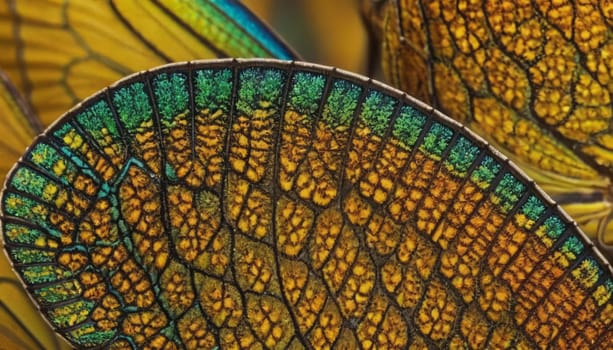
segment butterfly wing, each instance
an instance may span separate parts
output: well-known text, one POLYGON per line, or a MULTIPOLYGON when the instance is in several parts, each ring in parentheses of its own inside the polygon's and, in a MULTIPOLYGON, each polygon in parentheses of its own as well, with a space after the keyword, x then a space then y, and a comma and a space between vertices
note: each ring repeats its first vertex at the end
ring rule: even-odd
POLYGON ((30 1, 7 1, 0 4, 0 40, 3 44, 3 51, 0 55, 0 63, 33 106, 43 125, 47 125, 79 101, 111 82, 131 73, 169 62, 218 57, 275 57, 285 59, 297 56, 262 23, 237 1, 230 0, 164 1, 62 1, 34 0, 30 1))
POLYGON ((549 197, 503 156, 466 128, 398 91, 360 76, 317 65, 273 60, 218 60, 169 65, 127 78, 91 97, 65 115, 31 145, 10 175, 0 201, 0 214, 8 255, 49 322, 75 346, 85 348, 236 348, 242 346, 285 349, 310 348, 503 348, 610 349, 613 344, 613 283, 611 266, 595 251, 589 240, 549 197))
POLYGON ((613 52, 613 22, 604 2, 588 1, 576 6, 563 0, 559 4, 479 1, 456 8, 448 1, 378 1, 364 0, 364 13, 379 41, 384 73, 390 82, 417 97, 434 105, 479 133, 515 161, 568 211, 592 237, 613 243, 611 184, 613 164, 613 136, 611 132, 613 80, 613 68, 610 57, 613 52))

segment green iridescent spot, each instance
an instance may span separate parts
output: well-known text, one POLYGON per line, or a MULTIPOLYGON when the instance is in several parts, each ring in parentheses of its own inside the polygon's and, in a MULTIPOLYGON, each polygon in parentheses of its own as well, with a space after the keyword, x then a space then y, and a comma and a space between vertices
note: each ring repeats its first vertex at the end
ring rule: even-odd
POLYGON ((159 113, 162 118, 162 122, 170 122, 177 115, 187 111, 189 102, 189 95, 187 87, 187 78, 184 74, 176 73, 169 74, 163 73, 153 78, 153 92, 155 96, 155 102, 159 113))
POLYGON ((71 124, 69 123, 64 123, 66 124, 59 125, 58 129, 53 132, 54 136, 60 139, 64 139, 64 137, 70 133, 75 131, 71 124))
POLYGON ((525 192, 525 185, 519 181, 518 181, 516 177, 510 173, 505 173, 500 181, 494 190, 494 195, 492 198, 493 202, 500 205, 502 212, 507 213, 513 208, 525 192))
POLYGON ((312 115, 319 109, 326 80, 324 76, 319 74, 303 72, 300 72, 295 74, 292 80, 292 84, 289 96, 288 108, 302 114, 312 115))
POLYGON ((46 286, 39 288, 34 289, 33 292, 42 303, 56 303, 80 297, 82 292, 82 288, 78 282, 74 280, 70 280, 68 281, 64 281, 60 283, 46 286))
POLYGON ((49 183, 49 179, 44 177, 28 168, 23 167, 18 169, 12 179, 11 184, 13 186, 18 190, 38 197, 48 202, 52 200, 58 189, 51 183, 49 183), (53 186, 54 190, 46 190, 49 186, 53 186))
POLYGON ((21 247, 14 248, 9 248, 8 251, 13 261, 20 264, 50 263, 54 261, 55 253, 53 252, 21 247))
POLYGON ((26 283, 32 285, 45 283, 56 282, 70 277, 73 275, 70 271, 51 265, 45 265, 41 266, 37 265, 30 266, 26 266, 19 269, 26 283))
POLYGON ((569 260, 573 261, 577 259, 584 249, 584 245, 577 237, 573 236, 569 236, 563 243, 558 250, 563 253, 569 260))
POLYGON ((117 332, 116 330, 105 331, 101 331, 97 329, 92 325, 88 324, 83 324, 72 330, 67 333, 67 337, 75 343, 81 346, 86 347, 92 347, 99 346, 106 343, 114 338, 117 332))
POLYGON ((36 144, 28 153, 26 158, 34 164, 48 170, 47 173, 55 178, 63 184, 67 185, 72 183, 78 174, 87 174, 93 182, 97 182, 96 177, 88 164, 83 159, 79 157, 80 149, 83 145, 83 138, 74 136, 78 135, 78 131, 70 124, 66 124, 57 130, 53 135, 59 137, 62 142, 70 144, 58 149, 47 141, 36 144))
POLYGON ((239 80, 240 88, 236 105, 237 110, 247 115, 252 115, 255 109, 261 109, 278 108, 280 96, 285 79, 283 78, 284 74, 280 71, 267 69, 255 68, 251 68, 243 70, 239 74, 239 80))
POLYGON ((480 152, 480 149, 464 136, 461 136, 454 145, 451 150, 448 157, 444 162, 447 166, 448 170, 459 176, 464 176, 469 168, 475 160, 480 152))
POLYGON ((86 130, 91 130, 91 133, 96 140, 103 140, 108 133, 114 140, 118 140, 121 136, 119 133, 114 116, 107 101, 105 100, 101 100, 86 108, 83 112, 78 114, 76 118, 77 122, 86 130))
POLYGON ((410 106, 406 105, 400 108, 400 112, 393 126, 392 135, 400 141, 402 146, 408 149, 412 149, 422 131, 423 131, 426 120, 425 116, 410 106))
POLYGON ((202 110, 206 109, 213 110, 221 109, 225 110, 229 110, 232 93, 232 71, 229 69, 209 69, 205 70, 197 70, 195 73, 194 83, 195 87, 195 102, 197 110, 202 110))
POLYGON ((521 207, 521 212, 529 219, 535 221, 543 214, 546 208, 542 201, 532 194, 527 200, 521 207))
POLYGON ((481 188, 484 189, 488 188, 491 184, 492 180, 497 176, 499 172, 501 167, 499 163, 490 156, 485 156, 479 165, 471 175, 471 180, 481 188))
POLYGON ((37 229, 17 224, 7 223, 4 227, 4 231, 5 237, 9 242, 17 244, 26 244, 32 246, 41 247, 47 247, 47 242, 48 236, 37 229))
MULTIPOLYGON (((28 153, 26 158, 35 165, 42 167, 46 169, 54 169, 59 162, 65 162, 64 159, 58 152, 55 148, 45 143, 39 143, 34 146, 28 153)), ((67 168, 71 175, 75 173, 75 168, 67 168)), ((62 168, 70 167, 71 164, 62 164, 62 168)))
POLYGON ((377 91, 372 90, 369 91, 365 100, 362 105, 361 117, 364 121, 367 127, 376 135, 380 137, 384 136, 385 132, 389 126, 393 112, 397 104, 397 100, 387 95, 385 95, 377 91))
POLYGON ((4 207, 5 213, 11 216, 22 218, 28 220, 31 224, 36 224, 48 230, 48 232, 57 237, 60 236, 59 232, 47 222, 47 218, 49 211, 47 207, 31 199, 13 193, 9 193, 4 198, 4 207))
POLYGON ((434 122, 424 137, 423 143, 420 146, 420 150, 421 150, 431 156, 435 159, 440 159, 443 153, 447 148, 453 136, 453 130, 439 123, 434 122))
POLYGON ((136 82, 115 91, 113 95, 113 103, 118 113, 120 120, 126 126, 128 133, 134 133, 141 125, 145 121, 151 120, 152 116, 152 107, 150 103, 149 98, 146 92, 144 84, 140 82, 136 82))
POLYGON ((66 328, 71 327, 86 321, 91 311, 95 306, 95 303, 90 301, 80 300, 51 309, 47 312, 55 326, 62 328, 66 328))
POLYGON ((565 232, 566 228, 566 224, 557 216, 550 216, 543 222, 542 227, 544 228, 544 232, 548 237, 554 241, 561 237, 561 235, 565 232))
POLYGON ((330 92, 327 98, 322 114, 322 119, 326 125, 332 129, 340 127, 348 128, 350 124, 358 103, 359 97, 362 91, 362 88, 352 83, 345 80, 336 80, 333 84, 330 92))

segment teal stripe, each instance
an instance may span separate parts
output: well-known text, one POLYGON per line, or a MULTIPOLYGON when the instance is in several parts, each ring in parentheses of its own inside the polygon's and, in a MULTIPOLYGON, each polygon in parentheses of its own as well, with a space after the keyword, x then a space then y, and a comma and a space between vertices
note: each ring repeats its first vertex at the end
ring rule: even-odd
POLYGON ((297 57, 276 37, 271 33, 269 29, 264 26, 261 21, 242 5, 236 1, 220 0, 208 0, 214 4, 228 16, 238 25, 242 25, 245 32, 256 38, 265 49, 271 53, 273 57, 286 60, 296 59, 297 57))

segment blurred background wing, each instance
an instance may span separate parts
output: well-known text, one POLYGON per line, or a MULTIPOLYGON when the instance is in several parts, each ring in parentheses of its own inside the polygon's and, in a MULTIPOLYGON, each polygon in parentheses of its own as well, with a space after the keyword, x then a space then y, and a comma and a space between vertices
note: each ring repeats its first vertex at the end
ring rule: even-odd
POLYGON ((219 0, 178 1, 174 0, 150 1, 68 1, 35 0, 31 1, 6 1, 0 4, 0 42, 3 48, 0 58, 0 64, 31 103, 45 127, 76 103, 109 83, 134 72, 169 62, 218 57, 272 57, 288 59, 297 57, 288 47, 248 10, 237 1, 219 0))
POLYGON ((561 205, 602 248, 613 243, 613 222, 611 181, 613 173, 612 95, 613 91, 613 6, 606 2, 590 1, 574 4, 569 1, 559 1, 555 6, 550 3, 508 1, 502 2, 477 1, 465 6, 456 6, 455 2, 410 0, 402 1, 383 1, 363 0, 362 9, 382 59, 382 68, 387 80, 394 85, 438 108, 479 133, 518 164, 561 205))
POLYGON ((333 66, 355 72, 364 72, 368 50, 365 29, 356 0, 290 0, 243 0, 242 2, 261 18, 271 25, 294 48, 298 51, 305 60, 333 66))
POLYGON ((0 156, 0 182, 4 184, 5 175, 14 164, 26 148, 32 141, 34 137, 42 131, 41 127, 28 105, 24 102, 15 88, 8 79, 4 72, 0 70, 0 156))

